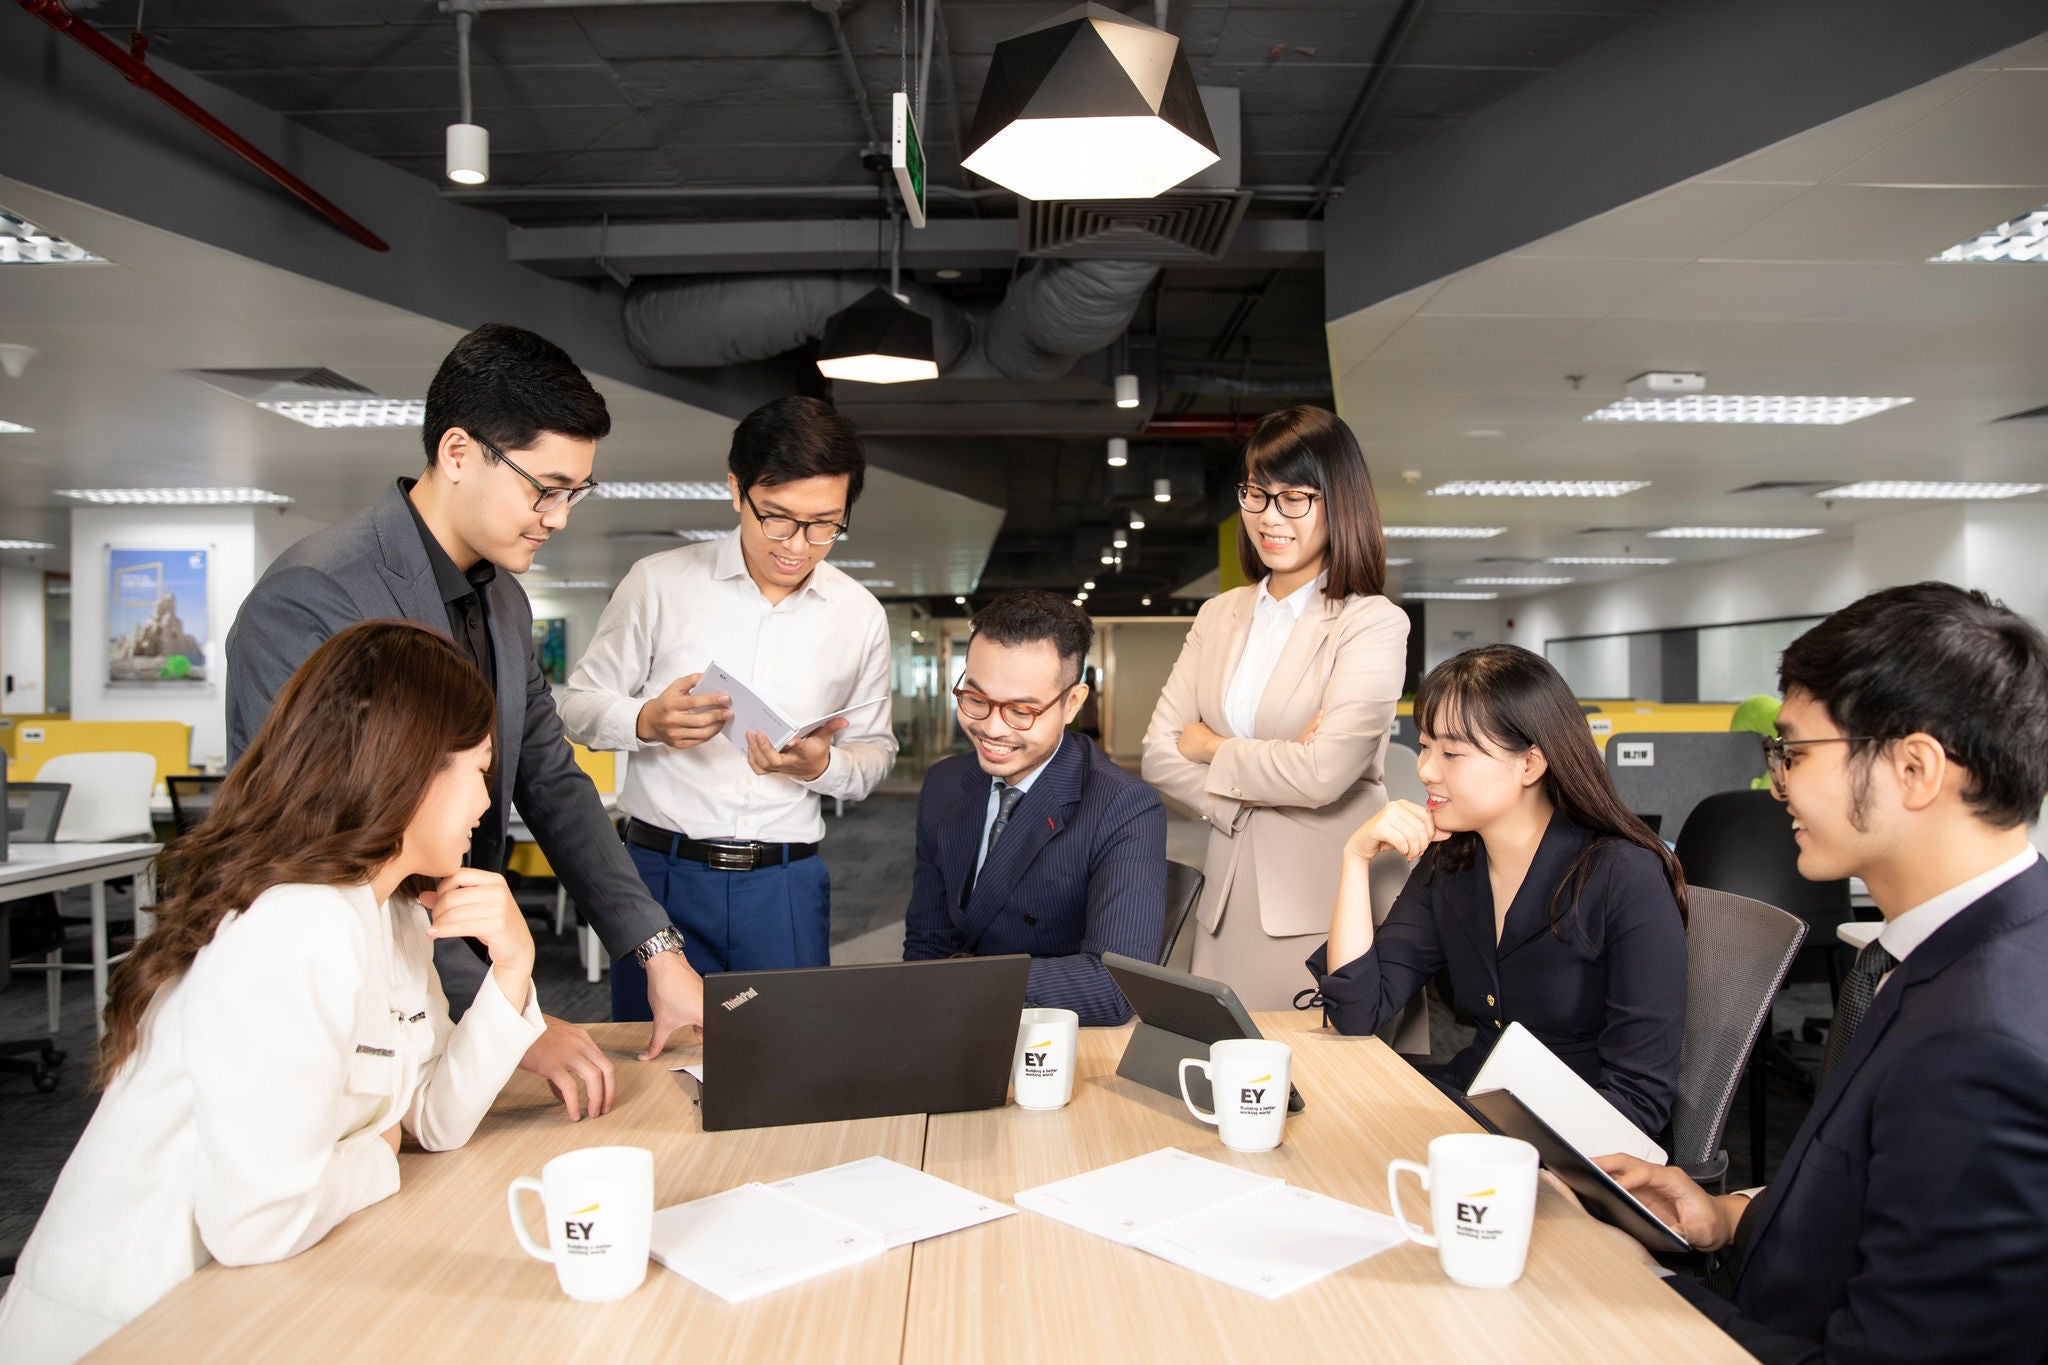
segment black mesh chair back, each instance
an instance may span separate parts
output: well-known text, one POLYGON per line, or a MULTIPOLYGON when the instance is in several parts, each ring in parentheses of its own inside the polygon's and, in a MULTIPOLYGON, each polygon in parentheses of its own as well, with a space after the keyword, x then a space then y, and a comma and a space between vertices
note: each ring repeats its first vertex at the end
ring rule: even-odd
POLYGON ((1199 900, 1205 883, 1202 870, 1169 859, 1167 863, 1166 914, 1162 943, 1156 965, 1165 965, 1191 912, 1199 900))
POLYGON ((1768 1024, 1772 1002, 1808 929, 1802 919, 1755 899, 1697 886, 1690 888, 1687 939, 1688 961, 1687 1015, 1672 1122, 1672 1161, 1705 1183, 1724 1175, 1728 1160, 1721 1144, 1728 1112, 1755 1043, 1768 1024))
POLYGON ((216 775, 182 774, 166 776, 165 782, 171 800, 175 829, 180 834, 188 832, 202 820, 208 812, 224 777, 216 775))
POLYGON ((70 789, 66 783, 10 782, 5 785, 8 841, 24 843, 53 843, 70 789))
POLYGON ((1798 849, 1786 807, 1767 790, 1739 790, 1709 795, 1695 806, 1678 833, 1675 850, 1688 884, 1756 899, 1800 917, 1832 944, 1835 925, 1850 919, 1850 891, 1847 879, 1814 883, 1802 877, 1797 870, 1798 849))

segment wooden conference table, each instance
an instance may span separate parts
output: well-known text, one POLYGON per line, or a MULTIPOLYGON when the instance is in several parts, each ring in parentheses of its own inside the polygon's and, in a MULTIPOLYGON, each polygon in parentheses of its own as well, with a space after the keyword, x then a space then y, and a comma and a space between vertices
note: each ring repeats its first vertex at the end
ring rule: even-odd
POLYGON ((560 1294, 552 1267, 520 1251, 507 1223, 505 1185, 582 1145, 631 1144, 654 1150, 657 1207, 878 1154, 1008 1201, 1019 1190, 1171 1145, 1385 1211, 1385 1164, 1395 1155, 1423 1159, 1428 1138, 1473 1125, 1381 1043, 1323 1033, 1309 1013, 1258 1015, 1260 1029, 1295 1045, 1295 1080, 1308 1102, 1275 1153, 1231 1154, 1173 1100, 1113 1074, 1128 1029, 1082 1031, 1075 1102, 1052 1114, 1015 1108, 703 1134, 691 1099, 664 1068, 696 1057, 694 1046, 643 1065, 644 1025, 593 1026, 618 1065, 619 1097, 612 1115, 571 1126, 537 1079, 519 1073, 467 1148, 447 1154, 402 1153, 402 1192, 351 1218, 310 1251, 278 1265, 203 1269, 89 1357, 93 1362, 362 1361, 838 1361, 899 1365, 969 1361, 1262 1361, 1360 1355, 1380 1360, 1741 1362, 1750 1359, 1612 1240, 1612 1234, 1546 1188, 1541 1195, 1527 1274, 1509 1290, 1466 1290, 1442 1277, 1433 1251, 1409 1244, 1271 1303, 1028 1211, 915 1245, 745 1304, 728 1304, 656 1264, 641 1289, 615 1304, 579 1305, 560 1294))

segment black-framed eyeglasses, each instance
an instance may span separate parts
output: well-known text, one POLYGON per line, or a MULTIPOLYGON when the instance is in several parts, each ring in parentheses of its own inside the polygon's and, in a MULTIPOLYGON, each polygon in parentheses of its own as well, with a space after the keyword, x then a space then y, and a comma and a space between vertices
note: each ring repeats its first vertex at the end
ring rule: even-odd
POLYGON ((1032 728, 1041 715, 1060 706, 1066 695, 1076 684, 1071 684, 1061 693, 1061 700, 1042 706, 1034 706, 1020 702, 999 702, 964 686, 957 686, 952 690, 960 713, 967 718, 979 720, 988 718, 993 711, 1000 710, 1004 723, 1013 730, 1022 731, 1032 728))
POLYGON ((536 492, 536 498, 532 510, 540 514, 576 505, 597 488, 599 482, 593 478, 582 484, 567 488, 544 484, 525 471, 507 457, 504 452, 474 433, 470 433, 472 439, 484 449, 531 485, 536 492))
POLYGON ((802 520, 786 516, 762 514, 752 501, 751 492, 742 493, 742 498, 759 523, 765 537, 771 541, 782 542, 789 540, 801 530, 807 542, 814 545, 827 545, 850 532, 850 523, 827 520, 802 520))
POLYGON ((1249 483, 1240 483, 1234 488, 1238 502, 1243 511, 1256 514, 1264 512, 1270 503, 1277 502, 1282 516, 1292 520, 1305 517, 1322 495, 1318 492, 1294 489, 1273 493, 1262 487, 1249 483))
POLYGON ((1884 743, 1901 737, 1897 736, 1842 736, 1787 740, 1773 736, 1762 739, 1768 775, 1774 791, 1782 797, 1785 793, 1784 782, 1788 764, 1788 752, 1791 748, 1807 745, 1833 743, 1884 743))

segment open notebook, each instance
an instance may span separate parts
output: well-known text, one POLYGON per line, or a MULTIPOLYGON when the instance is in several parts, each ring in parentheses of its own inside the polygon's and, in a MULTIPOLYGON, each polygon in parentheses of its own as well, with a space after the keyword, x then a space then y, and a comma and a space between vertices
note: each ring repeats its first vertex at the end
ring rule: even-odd
POLYGON ((1404 1242, 1404 1234, 1394 1219, 1270 1178, 1168 1148, 1017 1194, 1019 1206, 1149 1253, 1270 1300, 1404 1242))
POLYGON ((1506 1090, 1587 1158, 1617 1153, 1633 1155, 1655 1166, 1667 1163, 1667 1152, 1519 1023, 1510 1023, 1467 1090, 1470 1097, 1506 1090))
POLYGON ((653 1259, 730 1302, 742 1301, 881 1254, 885 1250, 1013 1214, 1013 1208, 883 1157, 872 1157, 769 1184, 751 1183, 654 1213, 650 1248, 653 1259))
POLYGON ((874 697, 805 721, 792 720, 727 669, 714 661, 704 671, 696 687, 698 695, 720 693, 730 696, 733 715, 721 732, 743 752, 747 746, 747 733, 756 732, 766 735, 772 749, 781 750, 796 739, 809 735, 827 722, 887 702, 887 695, 874 697))

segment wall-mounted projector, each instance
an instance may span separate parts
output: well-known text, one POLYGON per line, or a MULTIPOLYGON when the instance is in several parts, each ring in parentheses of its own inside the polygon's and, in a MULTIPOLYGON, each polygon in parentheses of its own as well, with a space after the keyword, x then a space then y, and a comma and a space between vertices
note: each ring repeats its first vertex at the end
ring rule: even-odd
POLYGON ((1706 389, 1706 377, 1702 372, 1653 372, 1642 373, 1628 381, 1625 389, 1628 396, 1636 398, 1652 398, 1703 393, 1706 389))

